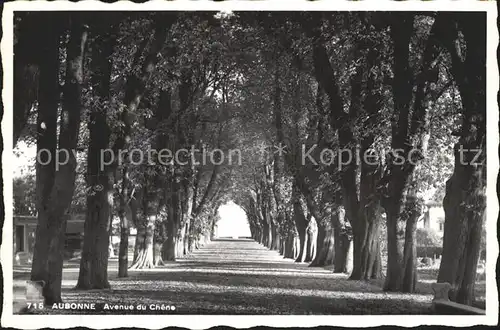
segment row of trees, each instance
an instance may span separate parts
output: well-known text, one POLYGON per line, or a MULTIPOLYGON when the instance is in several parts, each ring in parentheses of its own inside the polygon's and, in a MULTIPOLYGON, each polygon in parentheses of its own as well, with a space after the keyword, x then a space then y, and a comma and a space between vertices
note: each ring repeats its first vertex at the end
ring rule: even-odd
POLYGON ((484 194, 485 182, 485 29, 484 16, 448 13, 430 14, 402 13, 380 14, 365 13, 327 16, 316 14, 276 17, 264 30, 269 53, 262 55, 259 77, 268 71, 267 80, 259 79, 261 88, 252 94, 267 95, 262 122, 271 123, 261 139, 271 147, 284 144, 289 152, 282 157, 275 153, 253 168, 253 176, 245 175, 243 187, 239 202, 247 211, 254 238, 272 249, 278 249, 288 257, 294 232, 301 243, 296 261, 310 260, 307 235, 308 224, 313 217, 318 225, 317 252, 311 266, 333 264, 335 271, 345 272, 351 236, 354 250, 351 279, 368 279, 381 277, 380 230, 385 225, 387 233, 387 267, 384 288, 389 291, 414 292, 417 279, 416 264, 416 226, 424 208, 424 195, 432 190, 437 198, 444 193, 445 229, 442 261, 438 281, 451 283, 454 288, 451 299, 470 305, 472 300, 485 206, 484 194), (339 151, 325 162, 325 148, 339 151), (345 161, 346 155, 361 155, 361 161, 345 161), (304 154, 311 155, 304 166, 304 154))
POLYGON ((32 280, 45 280, 44 297, 48 303, 61 301, 62 248, 65 230, 64 215, 73 207, 78 161, 87 165, 84 175, 86 220, 78 286, 82 289, 109 288, 107 269, 111 217, 119 216, 121 233, 119 276, 127 276, 127 268, 151 268, 189 253, 211 238, 219 205, 231 198, 246 211, 253 239, 298 261, 310 261, 312 266, 334 265, 336 273, 350 269, 348 255, 352 243, 352 279, 370 279, 382 276, 381 240, 387 240, 388 255, 385 290, 414 292, 416 280, 415 223, 422 213, 423 193, 445 191, 444 206, 446 214, 443 258, 438 280, 453 283, 453 299, 468 304, 472 299, 481 229, 484 216, 485 154, 470 151, 485 148, 485 16, 478 13, 285 13, 249 12, 228 14, 203 12, 193 13, 26 13, 16 15, 14 140, 35 138, 38 150, 81 150, 81 159, 70 152, 68 162, 56 168, 55 159, 40 159, 36 165, 36 206, 38 218, 32 280), (133 150, 192 149, 225 151, 213 154, 208 164, 193 157, 164 164, 156 153, 149 162, 135 162, 133 150), (134 258, 129 264, 127 255, 129 226, 137 228, 134 258), (241 165, 228 161, 229 150, 239 150, 241 165), (387 237, 381 239, 380 226, 387 226, 387 237), (366 158, 346 160, 344 156, 358 154, 366 158), (29 129, 31 121, 36 121, 36 135, 29 129))

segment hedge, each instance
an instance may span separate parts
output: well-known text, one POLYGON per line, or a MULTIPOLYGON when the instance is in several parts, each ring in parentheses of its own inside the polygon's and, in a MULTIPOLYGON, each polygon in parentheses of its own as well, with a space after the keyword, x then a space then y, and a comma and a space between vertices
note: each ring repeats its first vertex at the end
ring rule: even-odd
MULTIPOLYGON (((443 248, 440 246, 417 246, 417 256, 418 258, 427 257, 433 258, 435 254, 436 258, 437 257, 442 255, 443 248)), ((484 248, 481 252, 480 259, 485 259, 486 254, 486 250, 484 248)))
POLYGON ((417 257, 419 258, 424 257, 428 257, 433 258, 435 254, 436 257, 442 255, 443 248, 440 246, 417 246, 417 257))

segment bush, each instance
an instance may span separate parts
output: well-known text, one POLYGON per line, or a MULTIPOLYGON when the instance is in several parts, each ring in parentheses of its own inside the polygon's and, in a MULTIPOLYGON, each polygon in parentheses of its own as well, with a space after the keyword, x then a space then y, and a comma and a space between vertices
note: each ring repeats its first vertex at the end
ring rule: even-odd
POLYGON ((435 230, 428 228, 418 228, 416 232, 416 236, 417 246, 434 247, 442 246, 442 240, 435 230))
POLYGON ((433 258, 435 256, 441 256, 442 254, 443 248, 440 246, 429 247, 423 246, 417 246, 417 256, 418 258, 427 257, 433 258))
POLYGON ((434 256, 438 256, 442 255, 442 241, 441 237, 437 234, 435 230, 428 228, 418 228, 416 232, 417 256, 419 258, 426 257, 433 258, 434 256))

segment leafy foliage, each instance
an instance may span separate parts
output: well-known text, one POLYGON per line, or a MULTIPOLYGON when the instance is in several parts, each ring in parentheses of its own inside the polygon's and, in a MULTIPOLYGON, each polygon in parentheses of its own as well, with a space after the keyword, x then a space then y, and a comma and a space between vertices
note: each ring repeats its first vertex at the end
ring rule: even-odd
MULTIPOLYGON (((126 214, 136 228, 155 228, 144 232, 156 244, 166 246, 169 236, 180 246, 187 241, 201 242, 211 235, 219 206, 229 200, 235 201, 246 211, 254 239, 270 234, 268 246, 302 235, 301 218, 305 227, 317 222, 322 229, 337 224, 333 217, 340 206, 349 214, 336 230, 350 238, 357 235, 355 223, 361 212, 384 200, 393 192, 386 182, 399 168, 388 165, 396 145, 409 145, 424 153, 411 177, 401 190, 403 210, 396 213, 404 223, 426 199, 442 200, 445 193, 445 184, 454 168, 453 146, 458 140, 453 134, 461 125, 463 107, 458 85, 451 73, 452 57, 441 44, 433 44, 433 29, 438 17, 433 13, 400 14, 376 12, 337 12, 319 13, 241 12, 233 13, 191 12, 159 13, 136 12, 128 14, 84 16, 91 32, 84 66, 81 97, 85 111, 81 119, 76 187, 70 211, 81 213, 86 212, 88 196, 93 193, 86 154, 92 139, 89 127, 96 124, 96 115, 103 115, 105 124, 99 133, 108 146, 123 152, 124 158, 103 170, 109 175, 113 217, 126 214), (403 22, 408 26, 408 39, 401 49, 408 52, 402 70, 407 74, 402 81, 409 86, 404 108, 397 99, 401 71, 398 65, 396 25, 403 22), (184 157, 182 162, 158 163, 159 155, 141 161, 137 155, 150 155, 151 150, 168 149, 172 151, 198 149, 195 157, 184 157), (380 161, 368 170, 356 154, 349 164, 341 164, 340 148, 351 150, 374 150, 380 161), (101 62, 110 64, 109 87, 97 66, 101 62), (98 48, 109 44, 111 56, 100 58, 98 48), (226 159, 214 165, 213 153, 218 148, 226 159), (311 158, 317 162, 304 161, 303 152, 312 148, 311 158), (354 174, 347 185, 346 174, 350 170, 354 174), (233 150, 237 152, 231 163, 227 158, 233 150), (201 162, 208 155, 209 162, 201 162)), ((15 213, 36 214, 34 175, 25 175, 15 181, 15 213)), ((15 43, 22 46, 37 34, 29 29, 34 16, 23 14, 16 18, 15 43)), ((21 140, 32 142, 37 138, 29 129, 36 120, 38 104, 33 92, 22 111, 28 110, 21 140)), ((69 28, 63 24, 59 49, 59 77, 62 85, 65 75, 69 28)), ((19 70, 19 85, 36 85, 36 65, 27 60, 19 70)), ((418 230, 417 241, 426 246, 440 245, 433 233, 418 230)), ((386 251, 387 228, 384 222, 376 237, 382 251, 386 251)), ((459 36, 457 43, 464 47, 464 36, 459 36)), ((370 223, 376 215, 369 215, 364 223, 370 223)))
POLYGON ((416 236, 417 244, 418 246, 431 247, 438 247, 442 246, 442 239, 438 234, 436 231, 431 228, 418 228, 416 232, 416 236))

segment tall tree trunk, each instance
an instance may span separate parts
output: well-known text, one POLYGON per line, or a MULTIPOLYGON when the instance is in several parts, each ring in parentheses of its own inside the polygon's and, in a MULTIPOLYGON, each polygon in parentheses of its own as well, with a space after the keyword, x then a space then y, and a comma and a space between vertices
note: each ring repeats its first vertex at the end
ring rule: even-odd
POLYGON ((391 27, 391 35, 394 45, 394 69, 393 90, 394 108, 391 146, 393 150, 392 157, 401 157, 406 161, 401 165, 396 165, 395 158, 389 160, 389 170, 381 180, 388 181, 382 202, 387 215, 388 251, 388 264, 386 281, 384 285, 385 290, 394 291, 414 292, 416 281, 416 267, 415 238, 416 222, 421 211, 421 203, 416 197, 420 185, 414 175, 418 172, 418 161, 425 157, 429 135, 429 122, 428 113, 429 103, 427 95, 428 75, 429 70, 435 68, 435 59, 438 55, 436 44, 436 36, 440 34, 444 27, 442 17, 438 15, 432 26, 422 58, 422 63, 414 86, 414 78, 410 62, 409 45, 414 29, 414 14, 404 13, 394 15, 391 27), (419 151, 418 158, 409 159, 411 151, 419 151), (413 109, 409 108, 413 102, 413 109), (412 93, 415 86, 416 92, 412 93))
POLYGON ((298 254, 296 258, 296 262, 302 262, 305 248, 306 248, 306 242, 307 220, 304 214, 304 212, 300 198, 300 193, 298 190, 297 184, 294 184, 292 192, 293 212, 294 221, 298 232, 298 237, 299 243, 298 250, 298 254))
POLYGON ((180 221, 181 225, 181 228, 178 234, 176 247, 175 248, 175 252, 176 258, 182 258, 184 255, 184 250, 185 246, 184 245, 186 229, 186 224, 184 223, 183 225, 182 220, 182 215, 180 221))
POLYGON ((190 237, 191 227, 190 220, 189 217, 186 221, 184 232, 184 237, 182 251, 183 251, 183 255, 187 255, 190 253, 189 246, 190 237))
MULTIPOLYGON (((122 170, 122 188, 117 192, 119 200, 118 211, 118 215, 120 219, 120 241, 119 250, 118 273, 118 277, 128 277, 128 265, 129 243, 130 224, 129 217, 133 224, 137 226, 139 222, 137 220, 137 202, 135 194, 135 189, 131 189, 131 183, 127 166, 124 166, 122 170)), ((115 178, 115 182, 117 182, 119 178, 115 178)))
MULTIPOLYGON (((200 240, 203 237, 197 237, 194 224, 191 226, 190 226, 188 238, 188 253, 191 253, 193 250, 198 248, 200 240)), ((195 221, 194 219, 193 222, 195 221)))
POLYGON ((417 275, 416 270, 416 242, 415 238, 416 232, 416 223, 421 214, 422 206, 416 197, 416 183, 410 184, 403 196, 402 206, 397 208, 399 214, 391 213, 387 213, 388 233, 388 265, 386 282, 384 285, 384 290, 391 291, 414 292, 416 288, 417 275), (402 215, 399 209, 400 207, 406 211, 402 215))
POLYGON ((297 261, 295 262, 298 262, 301 249, 300 248, 301 245, 298 235, 297 235, 294 240, 294 255, 293 259, 297 261))
POLYGON ((158 210, 159 210, 158 214, 158 218, 155 224, 153 241, 154 245, 153 254, 154 263, 155 267, 160 266, 164 266, 165 264, 163 257, 163 246, 166 240, 166 222, 168 218, 168 214, 165 207, 163 200, 159 204, 158 210))
POLYGON ((317 266, 321 267, 331 265, 334 263, 335 248, 335 244, 334 231, 331 225, 322 226, 322 230, 319 223, 318 224, 317 254, 310 266, 317 266), (321 230, 323 232, 320 236, 321 230))
POLYGON ((280 238, 276 224, 272 223, 271 224, 271 235, 272 241, 270 249, 273 250, 278 250, 279 248, 280 242, 280 238))
POLYGON ((315 235, 312 231, 312 230, 308 229, 307 231, 306 229, 306 241, 303 262, 310 262, 314 259, 315 253, 315 247, 316 239, 315 235))
MULTIPOLYGON (((310 36, 321 42, 313 42, 313 61, 315 75, 319 84, 328 96, 330 109, 329 116, 330 126, 337 130, 341 150, 349 150, 351 155, 357 154, 356 148, 357 140, 349 122, 357 118, 357 114, 362 110, 362 90, 364 72, 372 70, 375 52, 369 51, 367 68, 361 66, 351 78, 351 100, 348 114, 343 111, 343 104, 335 74, 330 62, 318 24, 314 26, 306 26, 306 30, 310 36)), ((352 279, 371 278, 378 254, 378 224, 379 218, 372 218, 374 212, 365 213, 366 202, 358 200, 357 181, 357 163, 352 161, 343 166, 340 178, 340 185, 342 189, 344 207, 353 231, 354 241, 354 249, 353 254, 354 260, 353 271, 350 277, 352 279)), ((374 93, 374 78, 369 77, 367 87, 368 91, 364 110, 369 113, 368 120, 376 123, 378 108, 374 93)), ((344 243, 336 241, 335 245, 341 255, 336 254, 337 271, 346 271, 345 263, 350 244, 348 239, 344 243)), ((363 176, 360 184, 361 196, 368 196, 363 190, 363 176)), ((336 236, 342 233, 341 228, 335 227, 336 236)), ((368 48, 363 40, 359 48, 368 48)), ((361 142, 366 145, 366 140, 361 142)))
POLYGON ((107 181, 102 186, 106 194, 98 193, 87 198, 87 206, 86 219, 84 227, 84 239, 77 288, 82 289, 101 289, 110 287, 107 277, 107 269, 109 254, 109 239, 111 228, 111 216, 110 212, 112 196, 112 190, 110 187, 111 183, 107 181), (94 233, 95 236, 90 236, 89 233, 94 233))
MULTIPOLYGON (((362 278, 361 269, 363 264, 370 261, 374 250, 373 245, 376 244, 372 241, 366 250, 364 242, 368 233, 366 227, 369 225, 365 222, 371 220, 360 216, 360 211, 363 211, 358 194, 357 173, 358 169, 355 161, 351 161, 342 172, 340 182, 345 213, 351 225, 353 237, 353 271, 349 278, 352 280, 358 280, 362 278), (369 260, 363 262, 363 256, 369 260)), ((355 116, 361 109, 361 97, 363 69, 360 67, 351 79, 351 102, 349 112, 350 118, 356 118, 355 116)), ((341 146, 354 154, 358 142, 355 138, 350 126, 345 124, 338 129, 338 136, 341 146)), ((343 253, 349 247, 345 243, 343 253)), ((360 184, 360 193, 363 188, 360 184)), ((373 232, 369 234, 375 236, 373 232)))
MULTIPOLYGON (((192 214, 193 210, 193 195, 194 193, 192 184, 190 179, 186 178, 183 185, 184 196, 182 214, 183 221, 184 225, 183 234, 183 242, 181 250, 183 255, 189 254, 189 245, 192 222, 193 222, 192 214)), ((190 174, 191 178, 194 179, 194 175, 190 174)))
POLYGON ((119 252, 118 273, 118 277, 128 277, 128 253, 129 241, 128 243, 129 237, 129 225, 128 221, 127 216, 124 211, 119 213, 120 223, 120 239, 119 252))
POLYGON ((345 218, 345 210, 342 205, 338 205, 335 211, 332 215, 333 230, 334 240, 334 273, 350 273, 349 256, 353 249, 352 234, 345 218))
MULTIPOLYGON (((277 241, 276 246, 280 248, 280 253, 284 255, 285 253, 285 237, 284 241, 280 234, 281 229, 279 227, 284 225, 286 220, 283 194, 283 188, 284 184, 283 175, 285 163, 280 154, 276 153, 274 155, 272 182, 272 189, 274 202, 276 210, 275 214, 276 234, 277 241)), ((277 129, 277 139, 280 144, 283 144, 284 140, 284 135, 282 125, 281 96, 279 58, 277 55, 276 57, 274 101, 273 103, 276 131, 277 129)))
POLYGON ((154 244, 154 234, 156 221, 159 211, 159 193, 156 188, 154 178, 147 177, 142 196, 143 200, 142 206, 143 214, 142 218, 138 221, 143 223, 138 228, 136 243, 136 249, 133 263, 130 267, 130 269, 135 269, 154 268, 154 250, 153 252, 154 244), (142 234, 139 237, 139 228, 142 234))
MULTIPOLYGON (((410 104, 412 97, 412 84, 413 76, 409 62, 409 49, 408 45, 412 35, 414 15, 405 13, 394 14, 391 31, 394 46, 393 72, 394 70, 393 88, 394 110, 393 116, 394 120, 391 146, 397 156, 405 157, 409 150, 409 143, 408 128, 410 112, 410 104)), ((388 291, 401 291, 403 276, 403 259, 405 234, 405 223, 401 216, 404 209, 405 199, 404 195, 409 182, 409 175, 408 166, 396 165, 392 158, 388 165, 391 169, 388 186, 389 196, 384 202, 384 206, 386 213, 388 243, 387 248, 388 257, 387 262, 387 274, 384 289, 388 291)))
MULTIPOLYGON (((77 287, 82 289, 105 288, 109 287, 107 276, 108 252, 110 229, 111 205, 113 193, 113 185, 112 172, 104 170, 102 166, 106 161, 102 156, 102 150, 109 148, 110 130, 107 121, 106 109, 92 107, 88 126, 90 134, 87 163, 87 185, 90 189, 90 193, 87 197, 87 209, 84 230, 84 238, 80 263, 80 269, 77 287)), ((110 59, 113 52, 115 41, 111 31, 107 31, 103 36, 97 38, 92 48, 92 73, 91 80, 95 96, 102 103, 109 101, 110 93, 110 82, 112 63, 110 59)))
POLYGON ((417 280, 417 269, 416 236, 416 228, 417 222, 421 214, 422 207, 416 197, 416 191, 412 191, 412 196, 407 196, 407 203, 412 205, 407 205, 407 209, 406 211, 410 213, 406 221, 405 236, 403 258, 403 275, 402 292, 415 292, 417 280))
POLYGON ((286 239, 285 242, 285 247, 284 258, 294 259, 295 255, 294 254, 295 250, 294 248, 295 242, 295 238, 293 234, 289 234, 286 239))
POLYGON ((352 247, 352 241, 350 241, 341 228, 334 228, 334 246, 335 250, 334 259, 334 273, 348 273, 348 258, 350 250, 352 247))
MULTIPOLYGON (((36 162, 36 188, 38 217, 37 221, 36 236, 31 276, 31 280, 49 282, 49 277, 52 276, 50 287, 46 284, 43 291, 46 303, 50 303, 60 301, 60 280, 57 275, 57 268, 49 273, 48 264, 50 241, 50 235, 54 235, 54 230, 51 224, 54 220, 49 218, 50 195, 54 184, 55 171, 54 156, 57 145, 57 111, 59 104, 59 85, 58 81, 59 61, 59 33, 57 20, 50 22, 46 19, 41 27, 44 32, 43 48, 40 52, 40 91, 37 121, 37 153, 40 153, 40 160, 36 162), (39 151, 48 149, 48 155, 39 151)), ((58 240, 62 239, 60 233, 55 232, 55 242, 56 246, 60 246, 58 240)))
POLYGON ((399 188, 407 190, 402 193, 397 193, 393 196, 401 195, 401 200, 392 200, 392 204, 385 208, 387 212, 388 254, 388 264, 386 281, 383 288, 388 291, 393 291, 414 292, 416 285, 416 242, 415 238, 416 230, 416 223, 421 213, 422 204, 416 198, 415 184, 407 184, 402 176, 399 188))
POLYGON ((172 220, 168 220, 167 223, 167 238, 162 247, 162 254, 163 260, 168 261, 175 261, 176 259, 175 251, 176 247, 177 239, 177 226, 176 222, 172 220))
MULTIPOLYGON (((212 242, 215 238, 215 228, 216 224, 215 220, 212 220, 211 224, 210 233, 210 240, 212 240, 212 242)), ((256 231, 255 233, 256 237, 252 237, 257 241, 258 241, 257 236, 258 238, 257 233, 256 231)))
POLYGON ((163 266, 164 264, 162 256, 162 243, 158 242, 157 243, 154 239, 153 257, 153 261, 154 267, 163 266))
MULTIPOLYGON (((108 287, 107 272, 108 261, 107 248, 110 228, 109 219, 105 217, 105 213, 109 213, 109 207, 102 203, 105 199, 110 200, 112 189, 109 182, 105 185, 100 181, 105 181, 117 168, 118 157, 108 166, 101 168, 103 164, 107 163, 108 159, 100 159, 103 144, 108 142, 102 140, 102 144, 97 142, 93 145, 100 151, 89 152, 89 155, 96 153, 96 158, 92 166, 97 163, 99 167, 94 169, 99 181, 89 183, 99 187, 103 184, 99 200, 95 199, 96 205, 87 204, 89 208, 99 208, 100 212, 86 219, 84 245, 82 255, 79 278, 77 287, 85 289, 108 287)), ((164 44, 167 31, 174 22, 173 16, 159 18, 155 23, 155 30, 154 41, 147 54, 138 74, 131 74, 127 79, 123 101, 125 105, 120 114, 120 118, 124 125, 122 130, 118 134, 112 147, 113 155, 117 156, 120 151, 126 148, 131 132, 132 117, 138 107, 146 87, 158 60, 158 55, 164 44)), ((109 56, 104 55, 110 52, 112 37, 108 37, 111 39, 102 41, 105 51, 97 57, 106 75, 110 72, 109 56)), ((137 67, 147 45, 143 43, 136 53, 132 65, 134 69, 137 67)), ((102 122, 102 114, 96 115, 101 117, 99 126, 103 131, 108 129, 102 122)), ((105 85, 104 92, 109 94, 109 81, 105 85)), ((96 127, 96 136, 101 134, 96 127)), ((98 52, 100 47, 94 47, 98 52)), ((135 241, 140 239, 138 234, 135 241)))
POLYGON ((156 218, 156 215, 144 215, 144 219, 140 219, 139 221, 145 221, 144 231, 144 235, 138 236, 136 240, 136 245, 137 255, 133 263, 130 267, 130 269, 137 269, 154 268, 153 249, 154 226, 156 218))
MULTIPOLYGON (((348 119, 347 114, 342 111, 343 105, 338 86, 326 49, 322 43, 316 43, 313 48, 314 68, 316 77, 320 85, 327 95, 329 100, 329 117, 330 125, 337 130, 340 148, 344 150, 349 150, 351 155, 356 154, 356 141, 350 127, 347 123, 348 119)), ((344 206, 346 215, 353 229, 353 233, 355 241, 358 234, 356 228, 359 224, 360 220, 357 214, 360 208, 358 199, 356 178, 357 166, 356 162, 352 161, 344 165, 340 178, 340 184, 342 191, 342 203, 344 206)), ((349 110, 349 116, 354 119, 361 107, 361 88, 363 71, 359 68, 351 79, 351 102, 349 110)), ((337 270, 344 269, 343 261, 347 250, 347 244, 341 244, 339 241, 336 246, 342 254, 336 257, 339 264, 337 270)), ((359 246, 354 245, 354 264, 361 262, 357 261, 361 256, 359 246)), ((316 37, 320 37, 319 31, 316 27, 311 30, 312 36, 316 37)), ((341 234, 340 228, 336 228, 337 235, 341 234)))
POLYGON ((471 166, 456 165, 454 173, 447 183, 446 194, 444 201, 445 219, 443 243, 443 253, 437 282, 449 282, 452 286, 449 299, 461 303, 471 305, 474 300, 474 292, 481 237, 481 227, 485 217, 485 190, 483 169, 477 169, 470 171, 471 166))
POLYGON ((317 238, 316 247, 317 251, 314 259, 309 266, 312 267, 318 266, 321 267, 333 264, 334 260, 335 247, 334 240, 334 232, 333 228, 332 223, 333 218, 331 212, 323 212, 321 220, 317 221, 317 238))
MULTIPOLYGON (((155 228, 158 232, 162 239, 162 242, 155 242, 154 261, 155 265, 164 264, 164 261, 175 261, 175 245, 176 239, 173 232, 177 232, 176 222, 173 216, 173 206, 169 203, 173 201, 167 197, 174 192, 171 189, 172 185, 166 184, 158 184, 163 191, 161 204, 165 209, 166 216, 159 222, 160 228, 155 228)), ((172 92, 170 88, 161 90, 158 105, 155 112, 156 128, 161 130, 157 133, 156 146, 157 150, 161 150, 168 148, 169 140, 169 135, 165 128, 167 120, 170 118, 173 112, 171 99, 172 95, 172 92)), ((169 176, 174 173, 168 173, 169 176)), ((155 180, 159 178, 156 176, 155 180)), ((170 178, 166 180, 172 180, 170 178)))
POLYGON ((485 219, 486 201, 485 189, 486 183, 486 77, 486 15, 482 13, 475 13, 473 17, 467 17, 461 13, 457 14, 440 15, 445 16, 449 29, 442 30, 443 36, 441 40, 451 55, 452 61, 452 73, 459 89, 462 103, 463 120, 458 142, 455 146, 455 167, 452 175, 446 185, 446 193, 443 203, 445 214, 443 245, 443 253, 437 282, 449 282, 452 286, 449 298, 457 302, 470 305, 474 300, 474 290, 480 246, 482 225, 485 219), (453 22, 457 22, 466 42, 466 59, 462 62, 455 46, 455 42, 458 38, 458 33, 453 27, 453 22))
POLYGON ((136 215, 137 222, 135 226, 136 228, 136 236, 134 244, 134 248, 133 261, 137 260, 140 252, 141 246, 145 240, 146 231, 146 227, 144 221, 141 219, 139 219, 140 214, 136 215))
POLYGON ((318 221, 318 231, 317 240, 318 252, 316 256, 309 266, 312 267, 317 266, 321 266, 319 259, 323 260, 324 258, 324 252, 325 246, 323 245, 328 245, 328 243, 326 243, 327 239, 326 230, 325 226, 322 221, 318 221))
POLYGON ((380 265, 376 264, 381 261, 378 257, 380 251, 380 244, 379 240, 380 232, 380 226, 382 219, 382 213, 383 211, 378 201, 374 200, 370 203, 362 200, 360 204, 360 213, 359 217, 360 221, 356 227, 354 238, 354 258, 353 271, 350 278, 356 280, 378 278, 380 277, 380 265))
MULTIPOLYGON (((64 246, 66 229, 66 214, 70 207, 74 191, 76 174, 76 158, 73 152, 77 148, 82 109, 81 98, 81 88, 83 81, 83 67, 87 36, 87 31, 84 25, 76 18, 72 18, 70 32, 70 38, 67 48, 67 62, 65 86, 63 92, 61 120, 59 134, 59 150, 66 150, 67 161, 64 165, 52 163, 44 166, 37 162, 37 194, 39 198, 39 217, 31 277, 33 281, 44 281, 43 295, 47 304, 61 301, 61 288, 64 246)), ((47 146, 48 152, 55 151, 57 136, 55 131, 57 114, 59 87, 58 81, 59 65, 59 40, 60 32, 58 19, 56 18, 47 23, 46 49, 43 49, 45 66, 41 67, 41 83, 44 95, 40 95, 40 102, 38 119, 39 139, 37 146, 38 152, 47 146)))
POLYGON ((404 241, 404 224, 399 219, 399 207, 393 207, 398 209, 398 211, 387 212, 387 238, 388 236, 387 251, 388 256, 387 267, 386 280, 383 288, 388 291, 400 291, 403 275, 402 273, 404 241))
POLYGON ((168 210, 168 214, 166 226, 167 238, 162 247, 162 254, 163 260, 168 261, 176 261, 176 251, 178 243, 178 236, 180 223, 181 211, 180 203, 178 194, 174 192, 177 191, 177 184, 175 183, 175 179, 173 179, 172 190, 173 188, 174 193, 168 191, 167 201, 166 205, 168 210))
MULTIPOLYGON (((265 207, 261 205, 259 208, 260 216, 263 226, 263 245, 268 248, 270 248, 272 241, 272 235, 271 228, 266 208, 265 207)), ((257 205, 263 203, 263 199, 264 198, 260 197, 260 203, 257 203, 257 205)))
MULTIPOLYGON (((353 269, 350 278, 355 280, 378 278, 382 276, 381 271, 380 244, 379 240, 383 209, 381 205, 380 197, 377 189, 381 178, 382 171, 380 161, 377 154, 373 150, 375 139, 375 132, 369 132, 368 134, 364 134, 360 142, 360 154, 364 156, 361 166, 359 201, 359 208, 357 214, 357 223, 353 225, 354 235, 354 247, 353 269), (375 164, 368 160, 376 160, 375 164)), ((377 79, 376 74, 372 73, 372 68, 376 68, 378 53, 374 44, 369 44, 365 70, 368 74, 368 78, 366 82, 366 96, 364 100, 364 111, 368 117, 366 123, 367 127, 376 126, 380 118, 380 111, 382 107, 382 95, 380 91, 380 83, 377 79)))

